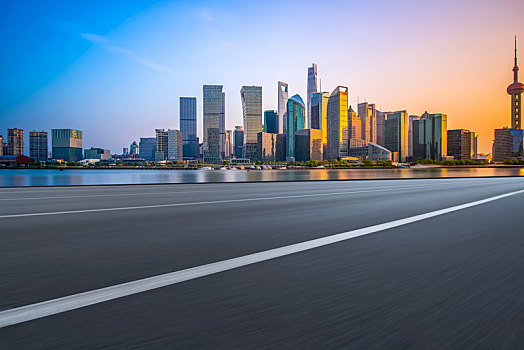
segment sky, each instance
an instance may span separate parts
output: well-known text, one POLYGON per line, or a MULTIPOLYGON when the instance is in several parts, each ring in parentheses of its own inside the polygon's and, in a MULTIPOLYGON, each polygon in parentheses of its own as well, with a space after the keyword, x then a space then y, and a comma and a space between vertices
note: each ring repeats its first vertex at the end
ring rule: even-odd
POLYGON ((261 85, 263 89, 263 109, 277 110, 277 84, 278 80, 288 82, 290 96, 297 93, 306 99, 307 67, 316 62, 322 90, 331 92, 339 85, 349 86, 350 104, 367 101, 383 111, 408 110, 409 114, 444 113, 448 114, 448 129, 463 128, 479 132, 479 152, 491 152, 493 129, 510 125, 510 97, 505 90, 512 80, 514 35, 519 36, 520 61, 524 63, 524 1, 497 0, 412 1, 192 1, 114 0, 110 1, 11 0, 0 3, 0 135, 6 136, 8 128, 23 128, 28 136, 30 130, 49 130, 53 128, 76 128, 84 131, 84 148, 101 147, 119 153, 140 137, 154 136, 155 128, 179 128, 179 96, 197 96, 198 130, 202 135, 202 84, 222 84, 226 95, 226 129, 243 124, 240 90, 243 85, 261 85))

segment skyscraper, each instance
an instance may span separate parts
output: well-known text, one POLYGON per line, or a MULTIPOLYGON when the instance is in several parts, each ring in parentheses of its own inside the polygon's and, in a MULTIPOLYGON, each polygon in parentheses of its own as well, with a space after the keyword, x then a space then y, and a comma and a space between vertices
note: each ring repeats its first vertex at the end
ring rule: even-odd
POLYGON ((383 112, 376 110, 375 112, 376 116, 375 121, 376 119, 375 125, 376 123, 376 144, 377 144, 383 147, 385 143, 384 137, 385 137, 384 133, 385 121, 388 112, 383 112))
POLYGON ((164 129, 156 129, 156 150, 154 159, 156 162, 160 162, 166 160, 168 156, 168 133, 169 132, 164 129))
POLYGON ((155 160, 156 146, 156 137, 148 137, 144 138, 140 138, 139 147, 138 152, 139 150, 139 158, 143 159, 147 161, 151 162, 155 160))
POLYGON ((295 161, 307 161, 314 160, 323 161, 322 131, 319 129, 304 129, 296 131, 295 136, 295 161))
POLYGON ((376 143, 376 122, 375 105, 367 103, 368 102, 358 103, 357 112, 361 122, 361 139, 369 142, 376 143))
POLYGON ((233 137, 233 133, 232 130, 226 130, 225 133, 225 157, 226 159, 230 159, 232 156, 233 151, 232 141, 233 137))
POLYGON ((168 161, 174 161, 181 162, 183 159, 183 135, 182 131, 174 129, 169 129, 167 132, 167 157, 166 157, 168 161))
POLYGON ((458 160, 471 159, 475 159, 476 147, 476 133, 469 130, 463 129, 457 129, 453 130, 447 130, 447 155, 453 157, 458 160))
POLYGON ((270 110, 266 110, 265 112, 264 110, 264 122, 263 129, 264 127, 264 132, 269 133, 278 134, 278 115, 277 111, 270 110))
POLYGON ((413 160, 430 159, 440 161, 444 159, 447 155, 447 115, 443 114, 430 114, 426 112, 417 120, 413 119, 413 160))
POLYGON ((395 161, 405 162, 406 160, 408 148, 408 114, 406 110, 389 113, 387 114, 384 125, 384 147, 392 152, 395 161))
POLYGON ((243 111, 244 136, 245 158, 256 160, 258 156, 257 145, 258 138, 257 137, 258 133, 263 131, 262 128, 262 86, 243 86, 240 91, 242 103, 243 111))
POLYGON ((233 154, 235 158, 243 158, 244 156, 244 132, 242 128, 242 126, 235 126, 235 130, 233 132, 233 146, 234 144, 233 154))
POLYGON ((79 130, 71 129, 52 129, 52 155, 53 159, 59 159, 63 160, 67 162, 76 162, 82 160, 83 147, 82 149, 83 132, 79 130))
POLYGON ((48 133, 44 131, 31 131, 29 140, 30 148, 30 157, 38 161, 46 161, 48 158, 48 133))
POLYGON ((132 158, 137 158, 139 153, 139 147, 135 140, 130 146, 129 156, 132 158))
POLYGON ((352 139, 361 139, 361 121, 357 114, 352 108, 350 105, 348 112, 348 122, 349 138, 352 139))
POLYGON ((297 131, 305 128, 305 105, 301 97, 297 94, 288 99, 287 107, 286 144, 287 148, 286 157, 291 161, 293 161, 295 157, 295 142, 294 138, 297 131))
POLYGON ((317 92, 317 66, 314 62, 311 67, 308 67, 307 91, 307 122, 306 126, 307 128, 311 128, 311 102, 313 94, 317 92))
POLYGON ((221 106, 220 113, 219 117, 220 117, 219 131, 220 135, 220 154, 222 159, 226 158, 225 157, 226 140, 225 129, 225 92, 222 92, 221 106))
POLYGON ((224 95, 222 91, 223 87, 222 85, 204 85, 203 88, 203 158, 204 162, 217 164, 222 162, 220 147, 220 131, 223 106, 223 101, 224 95))
POLYGON ((4 146, 3 137, 4 136, 0 135, 0 155, 4 155, 3 152, 4 154, 3 150, 4 146))
POLYGON ((349 144, 348 143, 349 138, 348 121, 348 88, 343 86, 338 86, 331 94, 329 98, 327 114, 328 118, 327 141, 327 160, 333 160, 347 157, 349 144))
POLYGON ((288 84, 283 82, 278 81, 278 105, 279 127, 279 133, 286 133, 286 129, 287 119, 286 114, 287 110, 288 92, 288 84))
POLYGON ((523 147, 523 143, 524 137, 522 129, 500 128, 502 129, 494 129, 495 136, 495 140, 493 146, 492 155, 492 159, 498 161, 503 161, 511 158, 520 157, 524 156, 523 147))
POLYGON ((519 69, 517 63, 517 40, 515 35, 515 52, 513 72, 514 79, 512 84, 509 85, 507 89, 507 93, 511 95, 511 121, 512 129, 522 129, 521 118, 522 106, 522 102, 521 96, 524 91, 524 84, 518 82, 518 71, 519 69))
POLYGON ((180 97, 180 127, 183 137, 183 158, 189 160, 196 160, 198 156, 197 151, 197 101, 196 97, 180 97))
POLYGON ((8 155, 23 155, 24 153, 24 133, 22 129, 19 129, 16 128, 12 129, 8 129, 8 155))
POLYGON ((413 125, 414 125, 413 121, 415 120, 419 120, 420 118, 419 116, 413 115, 409 115, 408 118, 408 151, 407 156, 409 161, 413 161, 413 125))
POLYGON ((326 92, 320 92, 313 94, 311 101, 311 122, 310 129, 318 129, 322 130, 322 134, 323 154, 325 155, 327 151, 327 107, 330 93, 326 92))

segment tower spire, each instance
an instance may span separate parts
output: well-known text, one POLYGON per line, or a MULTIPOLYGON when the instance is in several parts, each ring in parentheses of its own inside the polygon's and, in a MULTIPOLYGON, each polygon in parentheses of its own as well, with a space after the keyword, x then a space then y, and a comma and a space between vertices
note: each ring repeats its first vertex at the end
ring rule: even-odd
POLYGON ((513 70, 514 74, 514 83, 517 83, 518 81, 518 71, 519 69, 517 63, 517 37, 515 34, 515 46, 514 53, 515 51, 514 64, 513 70))

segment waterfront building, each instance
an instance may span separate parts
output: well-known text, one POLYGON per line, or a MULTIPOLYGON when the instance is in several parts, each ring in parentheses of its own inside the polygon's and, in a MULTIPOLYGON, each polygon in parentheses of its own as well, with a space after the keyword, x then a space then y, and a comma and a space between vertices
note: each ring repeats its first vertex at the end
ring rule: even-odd
POLYGON ((164 129, 156 129, 156 142, 155 161, 158 162, 164 161, 167 159, 168 153, 168 131, 164 129))
POLYGON ((223 102, 225 95, 222 90, 224 86, 220 85, 203 85, 203 158, 204 162, 217 164, 222 162, 220 133, 223 123, 222 121, 224 117, 224 102, 223 102))
POLYGON ((30 158, 31 158, 37 161, 45 161, 49 158, 48 149, 48 133, 44 131, 31 131, 29 139, 30 151, 30 158))
POLYGON ((4 150, 3 152, 4 146, 3 137, 4 136, 0 135, 0 156, 3 155, 4 155, 4 150))
POLYGON ((219 118, 219 132, 220 150, 220 154, 222 159, 226 158, 225 157, 225 104, 225 92, 222 92, 222 96, 221 103, 219 118))
POLYGON ((276 137, 276 150, 275 161, 280 162, 286 161, 287 145, 287 135, 285 134, 277 134, 276 137))
POLYGON ((125 147, 124 147, 122 152, 122 156, 125 157, 127 157, 129 154, 129 148, 125 147))
POLYGON ((407 156, 409 161, 413 161, 413 121, 415 120, 419 120, 420 116, 413 115, 409 115, 408 118, 408 151, 407 156))
POLYGON ((233 132, 233 147, 234 145, 233 153, 234 157, 240 159, 240 158, 244 158, 244 132, 242 128, 242 126, 235 126, 235 130, 233 132))
MULTIPOLYGON (((375 116, 376 132, 376 144, 383 146, 385 145, 385 134, 384 136, 385 128, 385 121, 387 116, 389 112, 384 112, 377 110, 375 112, 376 118, 375 116)), ((409 133, 409 129, 408 127, 408 131, 409 133)))
POLYGON ((513 78, 514 76, 513 83, 508 86, 507 91, 508 94, 511 95, 511 129, 522 129, 521 119, 522 115, 522 101, 521 96, 524 91, 524 84, 518 82, 518 70, 519 70, 517 62, 517 40, 515 35, 515 53, 514 57, 513 78))
POLYGON ((77 162, 82 160, 83 150, 82 144, 83 138, 83 132, 79 130, 73 129, 52 129, 52 155, 53 159, 62 160, 69 162, 77 162))
POLYGON ((146 160, 151 162, 155 160, 156 146, 156 137, 147 137, 145 138, 140 138, 139 145, 139 158, 146 160))
POLYGON ((315 160, 322 161, 323 159, 322 130, 318 129, 304 129, 296 131, 295 136, 295 161, 304 161, 315 160))
POLYGON ((477 159, 477 133, 464 129, 456 129, 454 130, 447 130, 447 156, 453 156, 456 160, 473 159, 477 159))
POLYGON ((307 128, 311 128, 311 107, 312 97, 317 91, 317 66, 314 62, 311 67, 308 67, 307 91, 307 122, 306 126, 307 128))
POLYGON ((130 146, 129 156, 132 158, 137 158, 139 153, 139 147, 135 140, 130 146))
POLYGON ((112 158, 110 152, 110 150, 100 148, 96 148, 92 147, 90 149, 86 149, 84 152, 84 158, 87 159, 110 160, 112 158))
POLYGON ((376 122, 375 105, 367 103, 368 102, 358 103, 357 110, 358 116, 361 122, 361 138, 369 142, 374 143, 376 142, 376 122))
POLYGON ((496 161, 502 161, 513 158, 520 158, 524 157, 523 144, 523 135, 524 130, 520 129, 503 128, 494 130, 495 137, 493 145, 492 154, 492 159, 496 161))
POLYGON ((287 114, 286 116, 287 111, 288 91, 288 84, 280 81, 278 83, 278 106, 279 128, 279 133, 286 134, 287 118, 287 114))
POLYGON ((167 132, 167 149, 164 151, 167 153, 167 157, 166 157, 168 161, 183 162, 183 134, 181 130, 169 129, 167 132))
POLYGON ((294 137, 297 131, 305 128, 305 105, 301 97, 297 94, 288 99, 287 108, 287 124, 286 128, 287 132, 286 143, 287 150, 286 154, 286 158, 290 161, 294 161, 295 156, 294 137))
POLYGON ((338 159, 348 157, 348 143, 349 139, 348 120, 348 88, 343 86, 338 86, 331 94, 329 98, 327 114, 328 118, 327 133, 327 158, 329 161, 338 159))
POLYGON ((361 120, 357 113, 353 110, 351 106, 350 105, 348 112, 348 130, 349 134, 348 137, 350 138, 361 139, 361 120))
POLYGON ((244 137, 244 157, 252 160, 252 161, 257 159, 258 155, 257 144, 258 140, 257 137, 258 133, 263 131, 262 124, 262 86, 243 86, 240 91, 242 103, 243 111, 244 137))
POLYGON ((196 160, 198 156, 197 151, 197 101, 196 97, 180 97, 179 104, 180 127, 183 137, 183 159, 190 160, 196 160))
POLYGON ((396 155, 397 153, 398 161, 402 162, 406 162, 408 147, 408 113, 404 109, 403 111, 399 111, 388 113, 384 122, 384 147, 396 155))
POLYGON ((13 129, 8 129, 8 148, 7 146, 8 151, 8 155, 23 155, 24 153, 24 133, 23 129, 19 129, 15 128, 13 129))
POLYGON ((419 119, 413 120, 413 161, 424 159, 430 159, 440 161, 447 157, 447 114, 430 114, 426 111, 419 119))
POLYGON ((258 145, 257 149, 258 151, 258 155, 257 159, 262 162, 274 162, 276 159, 276 142, 278 134, 265 132, 259 132, 257 136, 258 140, 258 145))
POLYGON ((377 161, 382 160, 384 161, 393 160, 393 152, 377 144, 366 141, 365 140, 352 138, 349 142, 349 147, 348 156, 358 158, 359 161, 370 160, 377 161))
POLYGON ((231 159, 233 152, 233 147, 232 143, 233 137, 233 131, 231 130, 226 130, 225 133, 225 158, 227 159, 231 159))
POLYGON ((327 107, 330 93, 326 92, 319 92, 314 94, 313 95, 311 101, 311 129, 318 129, 322 130, 323 155, 325 155, 327 151, 327 107))
POLYGON ((278 134, 279 130, 278 129, 278 115, 277 111, 271 110, 268 110, 264 111, 264 124, 263 126, 264 132, 269 133, 278 134))

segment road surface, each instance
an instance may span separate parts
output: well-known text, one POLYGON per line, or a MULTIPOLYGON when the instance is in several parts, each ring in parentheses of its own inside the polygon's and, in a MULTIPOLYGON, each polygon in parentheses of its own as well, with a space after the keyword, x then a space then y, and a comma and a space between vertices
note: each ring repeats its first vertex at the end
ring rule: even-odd
POLYGON ((159 185, 0 189, 0 349, 142 348, 211 348, 312 349, 345 348, 524 349, 524 178, 435 179, 325 182, 159 185))

